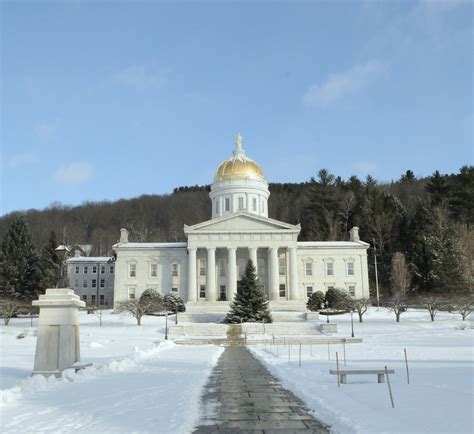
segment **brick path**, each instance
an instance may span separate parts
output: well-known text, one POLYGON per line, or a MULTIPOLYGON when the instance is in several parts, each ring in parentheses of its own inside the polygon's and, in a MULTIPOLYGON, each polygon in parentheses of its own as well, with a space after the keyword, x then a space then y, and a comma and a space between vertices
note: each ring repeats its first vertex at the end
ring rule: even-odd
POLYGON ((201 421, 194 432, 199 434, 243 432, 262 433, 309 433, 328 434, 329 430, 312 416, 302 402, 289 391, 283 388, 278 381, 267 370, 244 346, 228 346, 223 353, 213 371, 202 397, 201 421))

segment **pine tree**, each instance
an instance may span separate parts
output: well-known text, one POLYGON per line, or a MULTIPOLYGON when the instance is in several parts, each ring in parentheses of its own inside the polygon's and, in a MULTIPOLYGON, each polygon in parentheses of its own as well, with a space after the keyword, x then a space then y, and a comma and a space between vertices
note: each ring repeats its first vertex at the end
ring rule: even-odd
POLYGON ((55 249, 57 246, 56 234, 53 230, 48 241, 43 247, 41 252, 40 263, 41 270, 42 274, 41 283, 41 288, 44 292, 47 288, 52 288, 56 287, 59 278, 60 270, 60 261, 56 253, 55 249))
POLYGON ((0 257, 0 296, 4 298, 8 298, 24 300, 31 300, 37 298, 40 290, 41 271, 39 257, 33 244, 31 238, 26 221, 22 218, 18 218, 12 224, 4 238, 1 248, 0 257))
POLYGON ((269 310, 267 298, 261 285, 259 284, 255 267, 250 259, 246 267, 244 275, 243 275, 235 298, 231 305, 231 309, 227 315, 225 322, 228 323, 253 322, 272 322, 271 314, 269 310))

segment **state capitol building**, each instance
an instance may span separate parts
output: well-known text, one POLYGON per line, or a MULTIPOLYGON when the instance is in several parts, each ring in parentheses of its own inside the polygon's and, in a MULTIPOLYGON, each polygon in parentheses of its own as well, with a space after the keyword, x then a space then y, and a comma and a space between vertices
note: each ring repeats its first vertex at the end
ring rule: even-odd
POLYGON ((170 243, 138 243, 129 241, 127 229, 122 229, 119 243, 113 245, 116 256, 114 290, 114 304, 129 298, 138 298, 147 289, 154 289, 163 294, 174 291, 186 301, 187 310, 226 312, 237 291, 238 281, 244 272, 247 261, 251 259, 256 267, 259 280, 266 292, 272 310, 304 311, 307 298, 315 291, 326 291, 332 287, 345 290, 355 298, 368 298, 369 292, 367 257, 368 244, 359 239, 358 228, 353 227, 348 235, 349 241, 319 241, 301 242, 297 239, 302 227, 268 218, 268 201, 270 194, 267 181, 260 165, 246 155, 239 134, 231 157, 218 166, 211 187, 210 196, 212 211, 212 219, 190 226, 184 225, 186 241, 170 243))

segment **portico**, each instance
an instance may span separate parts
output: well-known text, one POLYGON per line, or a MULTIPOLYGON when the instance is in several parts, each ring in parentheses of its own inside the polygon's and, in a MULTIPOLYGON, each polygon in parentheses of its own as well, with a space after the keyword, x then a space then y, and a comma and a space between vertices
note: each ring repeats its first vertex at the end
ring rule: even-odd
POLYGON ((260 282, 264 287, 269 299, 274 302, 285 301, 299 301, 301 297, 298 288, 298 275, 296 255, 297 239, 300 229, 299 225, 292 225, 257 216, 243 211, 229 216, 217 218, 192 226, 185 226, 185 233, 188 239, 188 301, 200 303, 221 301, 229 304, 233 299, 237 291, 237 286, 248 259, 252 260, 257 272, 260 282))

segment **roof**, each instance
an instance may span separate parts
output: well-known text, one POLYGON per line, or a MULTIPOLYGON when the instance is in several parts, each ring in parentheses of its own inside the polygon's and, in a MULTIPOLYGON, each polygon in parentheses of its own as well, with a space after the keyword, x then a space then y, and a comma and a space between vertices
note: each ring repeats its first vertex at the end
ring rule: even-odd
POLYGON ((350 241, 309 241, 305 242, 297 242, 298 247, 305 248, 362 248, 360 247, 366 248, 370 245, 366 243, 361 241, 354 242, 350 241))
POLYGON ((111 257, 94 257, 80 256, 76 256, 78 257, 73 257, 66 260, 66 262, 89 262, 93 263, 102 262, 107 262, 111 260, 111 257))
POLYGON ((134 242, 130 243, 118 243, 113 246, 115 248, 125 249, 123 248, 132 249, 137 249, 135 248, 144 249, 168 248, 187 248, 187 242, 179 242, 157 243, 141 243, 134 242))

